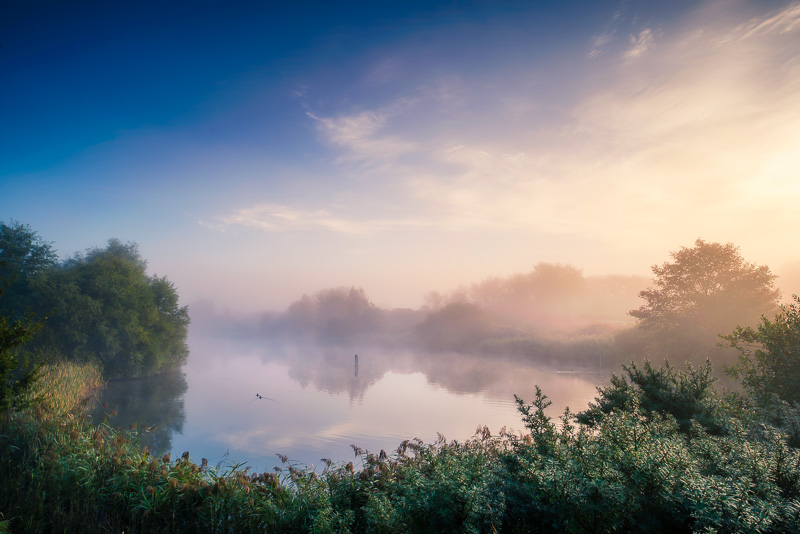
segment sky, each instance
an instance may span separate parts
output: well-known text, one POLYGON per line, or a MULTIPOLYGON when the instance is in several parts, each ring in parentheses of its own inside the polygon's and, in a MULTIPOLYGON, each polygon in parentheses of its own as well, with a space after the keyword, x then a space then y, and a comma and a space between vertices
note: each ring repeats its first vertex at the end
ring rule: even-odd
MULTIPOLYGON (((186 304, 206 299, 238 311, 281 310, 303 294, 330 287, 361 286, 379 307, 419 307, 426 292, 530 270, 537 262, 566 263, 583 269, 585 275, 644 274, 696 239, 736 244, 745 259, 800 281, 800 2, 761 0, 258 2, 248 1, 30 1, 0 5, 0 220, 28 223, 61 257, 102 246, 111 238, 137 242, 152 274, 167 275, 186 304)), ((800 292, 783 276, 783 293, 800 292)))

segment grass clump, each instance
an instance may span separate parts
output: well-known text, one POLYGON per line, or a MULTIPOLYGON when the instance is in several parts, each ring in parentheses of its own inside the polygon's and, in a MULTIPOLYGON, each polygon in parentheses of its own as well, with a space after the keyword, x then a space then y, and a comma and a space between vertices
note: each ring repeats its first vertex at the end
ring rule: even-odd
POLYGON ((36 380, 24 396, 25 401, 30 404, 35 404, 38 410, 50 413, 56 416, 68 413, 80 405, 89 395, 91 391, 106 386, 101 369, 95 364, 60 361, 59 362, 41 367, 36 380))

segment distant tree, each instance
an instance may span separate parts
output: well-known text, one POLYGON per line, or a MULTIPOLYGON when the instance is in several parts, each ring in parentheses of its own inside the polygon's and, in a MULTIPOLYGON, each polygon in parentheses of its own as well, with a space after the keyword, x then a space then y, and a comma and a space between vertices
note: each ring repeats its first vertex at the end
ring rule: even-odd
POLYGON ((423 304, 421 308, 423 311, 430 312, 438 310, 442 308, 446 303, 447 299, 445 295, 438 291, 429 291, 423 295, 423 304))
POLYGON ((334 342, 346 340, 358 334, 363 334, 373 330, 378 325, 380 312, 370 300, 363 289, 354 287, 346 288, 342 287, 320 291, 315 296, 315 312, 317 324, 317 334, 321 340, 334 342))
POLYGON ((741 354, 739 364, 731 369, 733 375, 741 380, 746 389, 755 396, 763 398, 774 395, 787 402, 800 403, 800 297, 794 295, 792 304, 781 307, 781 312, 777 314, 773 321, 763 316, 760 324, 755 328, 749 327, 737 327, 735 331, 729 335, 725 336, 725 340, 741 354))
POLYGON ((359 336, 374 334, 381 324, 382 313, 370 300, 362 288, 348 287, 340 287, 322 290, 310 296, 304 294, 301 299, 292 303, 279 321, 283 326, 285 331, 297 336, 320 342, 344 342, 359 336))
MULTIPOLYGON (((529 273, 518 273, 504 278, 498 277, 491 277, 472 285, 468 291, 469 299, 464 299, 483 307, 517 307, 523 313, 537 308, 541 309, 564 305, 565 301, 580 296, 584 290, 585 282, 581 269, 568 265, 540 262, 529 273)), ((451 303, 456 301, 450 298, 451 303)))
POLYGON ((652 287, 639 293, 645 303, 639 308, 628 313, 639 320, 639 325, 648 335, 653 345, 665 351, 668 356, 691 356, 687 352, 703 352, 716 345, 717 335, 729 332, 739 324, 755 324, 763 314, 776 310, 780 294, 773 284, 776 278, 767 267, 746 262, 741 256, 738 248, 731 244, 707 243, 699 238, 691 249, 683 247, 677 252, 671 253, 673 261, 651 267, 655 276, 652 287))
POLYGON ((585 282, 581 269, 570 265, 561 264, 539 263, 534 268, 530 275, 536 298, 548 302, 561 302, 574 296, 578 296, 583 293, 585 282))
POLYGON ((417 328, 417 335, 422 344, 431 349, 438 350, 466 350, 476 348, 480 342, 490 336, 493 330, 490 316, 481 308, 473 304, 461 302, 450 304, 440 310, 430 313, 417 328))

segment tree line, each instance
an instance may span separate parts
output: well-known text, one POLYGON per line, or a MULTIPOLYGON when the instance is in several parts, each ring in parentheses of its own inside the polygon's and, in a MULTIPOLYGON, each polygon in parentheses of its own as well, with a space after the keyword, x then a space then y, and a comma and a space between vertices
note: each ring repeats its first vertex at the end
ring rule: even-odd
POLYGON ((737 246, 696 240, 692 247, 683 247, 669 255, 671 260, 652 267, 653 277, 648 288, 647 278, 634 276, 584 276, 581 270, 569 265, 538 263, 531 271, 504 277, 494 277, 447 292, 429 292, 419 310, 404 309, 382 310, 374 304, 362 288, 334 288, 303 296, 281 313, 263 315, 260 331, 271 338, 328 344, 379 344, 410 345, 433 351, 460 351, 513 354, 563 363, 597 359, 598 351, 620 362, 647 357, 655 360, 692 361, 701 362, 711 355, 732 360, 737 356, 726 340, 727 351, 719 350, 720 337, 732 333, 738 326, 755 326, 761 317, 776 314, 781 294, 775 286, 776 276, 767 268, 744 260, 737 246))

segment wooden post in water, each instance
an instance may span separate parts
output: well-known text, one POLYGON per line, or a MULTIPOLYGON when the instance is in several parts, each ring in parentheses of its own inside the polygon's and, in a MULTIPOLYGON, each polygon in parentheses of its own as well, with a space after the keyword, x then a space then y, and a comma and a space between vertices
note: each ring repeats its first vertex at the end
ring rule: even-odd
POLYGON ((355 377, 358 377, 358 356, 359 355, 355 354, 354 361, 354 365, 355 377))

